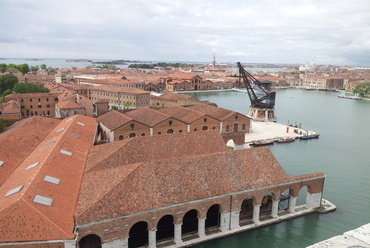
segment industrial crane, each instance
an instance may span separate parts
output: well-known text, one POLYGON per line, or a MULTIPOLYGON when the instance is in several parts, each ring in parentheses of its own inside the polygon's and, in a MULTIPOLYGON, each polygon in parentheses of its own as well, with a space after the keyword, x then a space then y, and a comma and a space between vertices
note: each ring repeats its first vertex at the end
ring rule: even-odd
POLYGON ((245 86, 251 102, 251 106, 248 114, 252 119, 262 121, 276 121, 274 113, 275 100, 276 96, 276 92, 270 91, 270 87, 266 84, 262 83, 244 69, 240 62, 238 62, 237 65, 239 69, 239 86, 243 81, 245 86))

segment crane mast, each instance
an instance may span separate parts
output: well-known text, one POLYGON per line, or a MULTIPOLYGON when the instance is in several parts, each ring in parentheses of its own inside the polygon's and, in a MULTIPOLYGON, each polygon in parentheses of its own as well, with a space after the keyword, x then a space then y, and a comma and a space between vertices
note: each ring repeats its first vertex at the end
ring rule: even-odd
POLYGON ((240 62, 238 62, 237 65, 239 69, 239 86, 243 83, 247 91, 251 104, 249 111, 248 116, 257 121, 276 121, 274 110, 276 94, 276 92, 270 90, 269 86, 260 82, 252 75, 244 69, 240 62))

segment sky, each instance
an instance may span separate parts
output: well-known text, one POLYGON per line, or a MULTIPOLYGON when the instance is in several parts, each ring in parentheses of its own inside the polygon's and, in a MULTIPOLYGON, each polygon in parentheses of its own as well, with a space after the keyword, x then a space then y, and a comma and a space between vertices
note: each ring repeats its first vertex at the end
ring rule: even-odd
POLYGON ((245 0, 209 0, 205 1, 193 0, 180 1, 176 0, 57 0, 0 0, 1 11, 0 20, 0 58, 37 58, 100 59, 120 59, 133 60, 210 62, 215 55, 217 61, 224 62, 303 64, 313 61, 317 64, 364 66, 370 66, 370 0, 261 0, 257 1, 245 0))

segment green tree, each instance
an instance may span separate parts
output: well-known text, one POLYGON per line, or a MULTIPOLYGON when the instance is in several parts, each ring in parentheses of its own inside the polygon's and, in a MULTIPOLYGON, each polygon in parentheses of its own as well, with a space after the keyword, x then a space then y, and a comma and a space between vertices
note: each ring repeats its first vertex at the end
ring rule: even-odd
POLYGON ((4 73, 5 71, 6 73, 7 68, 7 64, 3 63, 1 64, 0 65, 0 72, 4 73))
POLYGON ((123 105, 124 105, 124 109, 128 109, 132 106, 132 102, 128 101, 125 101, 123 105))
POLYGON ((46 64, 43 64, 39 67, 42 67, 40 68, 44 70, 48 67, 47 66, 46 64))
POLYGON ((14 92, 10 89, 6 89, 3 93, 2 96, 4 97, 13 93, 14 92))
POLYGON ((27 93, 26 90, 26 84, 24 83, 16 83, 14 86, 13 91, 16 93, 27 93))
POLYGON ((28 73, 30 70, 30 69, 29 65, 25 63, 25 64, 18 65, 18 70, 24 74, 28 73))
POLYGON ((355 88, 353 92, 356 93, 358 93, 363 96, 367 96, 370 95, 370 82, 363 82, 365 83, 358 84, 355 88))
POLYGON ((38 71, 40 69, 39 65, 35 65, 37 66, 31 66, 30 70, 31 68, 31 71, 38 71))
POLYGON ((118 106, 112 106, 111 109, 114 110, 118 110, 118 106))
POLYGON ((40 87, 39 89, 39 93, 49 93, 49 89, 45 87, 40 87))
POLYGON ((7 74, 0 77, 0 94, 1 94, 7 89, 13 89, 15 84, 19 81, 17 77, 11 74, 7 74))

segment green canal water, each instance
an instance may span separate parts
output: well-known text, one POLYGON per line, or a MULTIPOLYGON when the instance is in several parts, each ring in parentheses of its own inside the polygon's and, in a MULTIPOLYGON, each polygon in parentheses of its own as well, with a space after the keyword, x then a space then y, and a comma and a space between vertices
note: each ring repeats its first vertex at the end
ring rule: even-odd
MULTIPOLYGON (((302 128, 320 133, 320 138, 311 140, 297 140, 291 143, 275 144, 269 147, 272 152, 286 172, 290 176, 319 172, 323 172, 326 176, 323 197, 337 206, 337 211, 326 214, 313 214, 228 237, 212 241, 196 246, 198 248, 225 247, 229 248, 246 247, 279 247, 290 248, 305 247, 348 231, 370 222, 370 101, 363 100, 359 101, 338 98, 336 92, 320 91, 309 91, 298 89, 277 90, 275 110, 278 124, 301 124, 302 128)), ((191 95, 201 100, 207 100, 215 103, 220 107, 247 114, 250 104, 248 96, 245 92, 206 92, 192 93, 191 95)))

